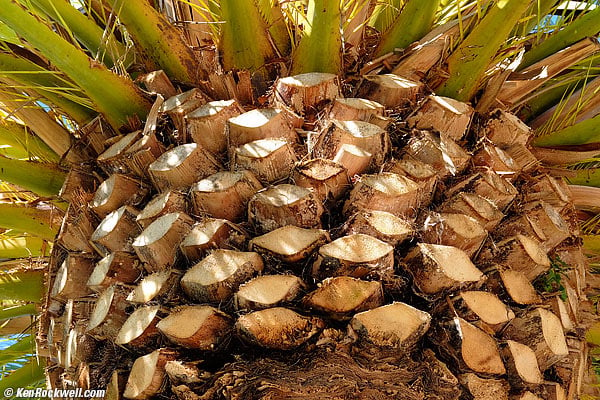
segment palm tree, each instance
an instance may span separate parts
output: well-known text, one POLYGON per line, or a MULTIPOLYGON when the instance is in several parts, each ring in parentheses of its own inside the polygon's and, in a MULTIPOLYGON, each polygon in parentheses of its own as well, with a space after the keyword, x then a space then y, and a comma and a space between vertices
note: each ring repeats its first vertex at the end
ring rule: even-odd
MULTIPOLYGON (((580 392, 580 372, 587 364, 588 345, 581 334, 593 321, 586 298, 587 254, 597 254, 598 171, 597 59, 600 8, 588 1, 571 8, 556 1, 338 0, 186 0, 151 2, 140 0, 5 0, 0 9, 0 141, 0 179, 6 183, 0 208, 0 257, 13 260, 0 273, 1 318, 16 326, 10 333, 21 333, 16 317, 37 315, 36 358, 0 381, 0 389, 34 384, 44 375, 50 388, 106 388, 114 398, 148 398, 156 395, 183 398, 472 398, 572 398, 580 392)), ((4 363, 31 356, 34 331, 9 348, 4 363)))

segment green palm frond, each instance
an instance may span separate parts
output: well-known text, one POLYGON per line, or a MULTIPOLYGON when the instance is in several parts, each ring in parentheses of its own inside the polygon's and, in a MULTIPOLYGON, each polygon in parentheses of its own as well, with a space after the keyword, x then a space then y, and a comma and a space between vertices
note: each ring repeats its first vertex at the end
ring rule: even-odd
POLYGON ((97 108, 106 115, 110 122, 119 128, 124 125, 130 123, 130 119, 135 116, 144 118, 150 107, 150 103, 134 85, 131 81, 113 73, 104 66, 96 62, 57 34, 44 24, 40 24, 36 18, 13 1, 3 4, 3 11, 0 15, 0 20, 16 31, 34 48, 42 54, 84 91, 94 103, 97 108))
MULTIPOLYGON (((20 0, 23 5, 30 3, 39 9, 68 32, 70 36, 78 42, 91 53, 95 59, 106 64, 109 68, 120 63, 127 65, 131 64, 131 54, 127 54, 126 46, 119 42, 112 33, 100 27, 92 20, 74 8, 68 0, 20 0)), ((28 8, 32 12, 32 6, 28 8)))
POLYGON ((339 0, 311 0, 308 4, 306 19, 306 24, 303 29, 299 44, 293 53, 291 75, 312 72, 320 72, 340 74, 342 66, 342 37, 340 29, 341 19, 341 9, 339 0))
POLYGON ((389 28, 400 12, 405 2, 404 0, 387 0, 383 1, 377 1, 369 21, 369 25, 381 32, 385 31, 389 28))
POLYGON ((593 36, 600 32, 600 7, 585 13, 580 17, 572 21, 568 22, 564 19, 560 20, 563 26, 557 26, 551 27, 553 33, 547 37, 540 43, 536 43, 525 55, 519 69, 524 69, 574 43, 587 37, 593 36))
POLYGON ((485 15, 454 51, 446 61, 449 77, 436 91, 440 95, 455 98, 462 101, 469 101, 478 89, 486 71, 495 57, 498 50, 505 41, 514 25, 528 6, 529 2, 517 0, 503 0, 497 2, 488 9, 485 15))
POLYGON ((11 272, 4 272, 0 273, 0 300, 5 300, 29 302, 40 302, 44 292, 44 286, 43 282, 44 276, 43 270, 36 269, 38 270, 23 270, 11 272))
POLYGON ((432 0, 424 2, 420 0, 406 0, 402 9, 387 30, 383 32, 378 48, 375 51, 375 56, 380 56, 392 51, 396 48, 404 48, 410 44, 422 38, 425 34, 429 32, 433 24, 435 15, 440 4, 439 0, 432 0))
POLYGON ((33 358, 20 368, 15 370, 0 380, 0 391, 4 393, 4 390, 8 388, 21 387, 26 388, 36 384, 44 379, 44 363, 42 359, 33 358))
POLYGON ((261 15, 254 0, 222 0, 221 5, 221 16, 223 23, 220 30, 219 47, 222 54, 223 67, 227 70, 236 69, 245 69, 254 73, 255 81, 264 83, 270 78, 266 66, 267 62, 275 58, 275 51, 268 32, 268 25, 261 15))

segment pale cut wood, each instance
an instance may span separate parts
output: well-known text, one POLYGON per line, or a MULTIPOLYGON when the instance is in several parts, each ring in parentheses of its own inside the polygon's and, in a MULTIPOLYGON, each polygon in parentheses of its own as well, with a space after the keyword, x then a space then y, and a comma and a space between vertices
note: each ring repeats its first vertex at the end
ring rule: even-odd
POLYGON ((203 258, 209 250, 214 249, 221 248, 233 250, 245 248, 248 237, 246 233, 237 225, 229 221, 224 219, 206 218, 197 223, 181 242, 180 249, 189 262, 197 262, 203 258))
POLYGON ((297 347, 301 345, 318 333, 325 327, 325 323, 321 319, 314 317, 305 317, 289 309, 281 307, 276 307, 253 312, 239 317, 234 327, 238 335, 245 340, 249 342, 265 348, 284 350, 289 350, 297 347))
POLYGON ((470 321, 483 330, 492 334, 500 330, 511 320, 516 317, 514 312, 495 295, 491 293, 483 291, 464 291, 460 293, 460 297, 454 299, 454 306, 458 313, 466 319, 470 321))
POLYGON ((189 138, 214 154, 219 154, 224 153, 227 149, 227 143, 226 124, 228 119, 235 117, 244 112, 243 108, 240 106, 236 100, 220 100, 209 102, 189 113, 185 117, 186 127, 189 138))
POLYGON ((393 302, 393 303, 356 314, 349 323, 349 327, 356 333, 360 341, 364 344, 370 344, 381 347, 390 347, 405 350, 411 347, 428 331, 431 321, 431 316, 426 312, 417 309, 407 304, 399 302, 393 302))
POLYGON ((235 295, 234 300, 236 310, 257 310, 279 306, 286 304, 296 299, 305 286, 302 280, 298 277, 294 275, 262 275, 251 280, 241 285, 235 295))
POLYGON ((93 272, 94 266, 94 260, 90 255, 71 253, 67 257, 62 263, 55 276, 53 285, 51 291, 51 297, 62 300, 75 299, 86 296, 91 293, 85 283, 93 272))
POLYGON ((474 113, 474 109, 468 104, 451 98, 432 95, 429 95, 420 106, 416 113, 407 119, 409 126, 414 128, 421 129, 435 130, 443 134, 456 141, 461 140, 466 134, 470 126, 472 117, 474 113))
POLYGON ((181 274, 178 272, 171 270, 165 270, 150 274, 143 278, 128 295, 126 300, 134 304, 143 304, 155 300, 160 300, 163 298, 168 298, 171 293, 178 291, 178 284, 181 274))
POLYGON ((141 357, 137 358, 133 364, 128 378, 123 396, 128 399, 144 400, 150 398, 159 393, 166 377, 165 370, 165 364, 169 361, 176 359, 176 354, 171 350, 161 348, 141 357))
POLYGON ((465 252, 469 257, 473 257, 479 250, 487 237, 487 232, 478 220, 464 214, 428 212, 425 216, 421 225, 421 239, 426 243, 438 244, 457 247, 465 252))
POLYGON ((376 168, 381 166, 391 146, 388 132, 376 125, 362 121, 346 121, 332 120, 323 130, 320 134, 313 148, 313 155, 320 158, 335 159, 343 145, 353 145, 371 154, 372 158, 369 168, 376 168))
POLYGON ((526 186, 524 201, 531 202, 541 200, 555 208, 560 212, 571 204, 572 200, 571 192, 569 187, 561 177, 555 177, 545 174, 536 179, 526 186))
POLYGON ((125 135, 119 136, 117 141, 110 146, 96 158, 101 169, 108 174, 120 172, 131 172, 121 170, 122 166, 121 161, 124 153, 137 141, 142 137, 142 131, 138 130, 125 135))
POLYGON ((490 117, 486 121, 483 127, 483 134, 493 143, 498 146, 509 146, 517 143, 526 145, 531 135, 531 129, 515 115, 503 110, 498 109, 491 113, 490 117))
POLYGON ((317 257, 312 267, 312 276, 318 279, 322 279, 332 276, 349 276, 358 278, 375 277, 382 279, 391 278, 394 273, 394 264, 393 247, 371 236, 362 234, 354 234, 352 235, 344 236, 328 244, 321 246, 317 253, 317 257))
POLYGON ((106 390, 104 398, 106 400, 123 400, 122 394, 125 388, 127 379, 126 380, 127 375, 126 371, 114 370, 112 374, 109 382, 106 387, 106 390))
POLYGON ((146 227, 134 240, 132 245, 133 249, 140 259, 144 263, 144 268, 149 272, 154 272, 172 267, 176 261, 177 257, 177 250, 181 241, 191 230, 194 222, 193 219, 184 213, 177 212, 163 215, 146 227))
POLYGON ((162 155, 166 150, 165 146, 158 139, 155 132, 144 135, 124 152, 122 159, 119 162, 123 170, 129 171, 134 175, 150 179, 150 176, 148 172, 148 167, 162 155))
POLYGON ((387 130, 394 120, 390 117, 381 116, 377 115, 372 115, 367 122, 376 125, 385 130, 387 130))
POLYGON ((541 274, 547 271, 550 267, 551 263, 546 251, 542 247, 539 242, 525 235, 518 234, 513 237, 508 238, 496 243, 494 248, 480 254, 480 261, 490 261, 495 264, 508 266, 513 270, 522 272, 531 281, 541 274))
POLYGON ((180 212, 185 212, 186 206, 186 197, 184 193, 172 190, 161 193, 152 198, 141 211, 136 218, 137 222, 144 228, 151 224, 157 218, 169 213, 180 212))
POLYGON ((272 257, 283 262, 294 263, 306 260, 313 252, 313 251, 331 240, 327 231, 319 229, 308 229, 302 228, 292 225, 287 225, 260 236, 254 237, 249 243, 249 249, 258 253, 266 257, 272 257))
POLYGON ((505 149, 506 153, 512 158, 518 170, 527 172, 532 170, 539 166, 539 162, 535 156, 525 145, 517 143, 510 146, 505 149))
POLYGON ((569 353, 562 326, 560 319, 550 311, 542 308, 536 308, 514 319, 507 327, 503 333, 503 338, 517 341, 532 348, 535 353, 541 371, 544 371, 559 361, 565 358, 569 353))
POLYGON ((260 254, 253 252, 241 252, 229 250, 218 249, 188 270, 181 280, 181 285, 185 293, 191 298, 200 302, 213 302, 218 303, 229 300, 242 284, 263 270, 264 264, 260 254))
POLYGON ((384 116, 384 106, 374 101, 360 98, 335 98, 330 114, 330 118, 342 121, 360 121, 371 122, 372 116, 384 116))
POLYGON ((309 189, 294 185, 286 184, 282 184, 265 189, 255 194, 250 200, 248 204, 248 219, 259 232, 268 232, 287 225, 293 225, 305 228, 321 228, 321 218, 324 211, 321 201, 314 192, 309 189))
MULTIPOLYGON (((582 377, 578 377, 573 381, 580 381, 578 382, 572 382, 568 385, 569 389, 569 392, 558 383, 545 383, 543 387, 543 392, 548 400, 567 400, 575 397, 576 391, 584 392, 586 388, 581 386, 581 381, 586 378, 582 377), (572 387, 574 386, 580 386, 573 390, 572 387)), ((585 364, 584 362, 579 364, 585 364)), ((593 393, 597 393, 597 389, 596 391, 593 393)), ((581 372, 578 373, 581 374, 581 372)))
POLYGON ((466 253, 456 247, 432 244, 420 243, 406 256, 405 260, 408 265, 408 271, 412 274, 416 287, 422 292, 428 295, 432 295, 445 290, 449 290, 480 281, 484 275, 471 261, 466 253))
POLYGON ((165 147, 158 139, 155 132, 144 134, 139 131, 127 135, 107 149, 104 153, 99 156, 97 160, 100 166, 107 174, 120 173, 130 174, 141 177, 148 177, 147 168, 153 162, 165 151, 165 147))
POLYGON ((197 365, 200 362, 185 362, 177 360, 167 362, 165 366, 165 370, 172 385, 193 385, 202 383, 202 379, 209 373, 200 370, 197 365))
POLYGON ((282 179, 288 177, 293 169, 297 159, 296 155, 290 143, 280 139, 263 139, 247 143, 233 150, 232 169, 247 169, 254 173, 259 180, 266 183, 272 183, 282 179))
POLYGON ((461 318, 456 318, 454 323, 461 337, 460 353, 462 359, 467 366, 474 371, 479 373, 499 375, 504 374, 506 371, 499 353, 498 347, 496 341, 489 335, 461 318))
POLYGON ((490 143, 484 141, 480 148, 473 156, 473 162, 475 166, 486 167, 490 168, 495 172, 510 179, 518 172, 519 168, 514 159, 504 150, 490 143))
POLYGON ((302 163, 295 168, 292 174, 291 180, 296 185, 307 188, 312 188, 322 201, 329 200, 337 200, 351 187, 348 173, 344 166, 334 161, 325 159, 312 159, 302 163))
POLYGON ((543 381, 543 377, 540 371, 534 351, 527 346, 512 340, 507 340, 506 345, 501 352, 503 358, 507 369, 508 378, 512 387, 526 387, 534 385, 540 385, 543 381))
POLYGON ((184 142, 187 138, 184 137, 185 133, 185 115, 198 108, 209 101, 208 97, 200 90, 195 88, 183 93, 178 94, 166 99, 159 110, 161 113, 165 113, 169 115, 178 131, 179 138, 184 142))
POLYGON ((62 323, 57 319, 53 317, 50 317, 47 333, 46 342, 49 354, 50 361, 57 363, 59 362, 60 352, 58 348, 64 339, 62 332, 63 330, 62 323))
POLYGON ((394 246, 412 237, 415 233, 414 229, 411 223, 404 219, 385 211, 372 210, 368 211, 364 210, 359 212, 351 217, 346 223, 343 228, 344 233, 347 235, 360 233, 372 236, 393 246, 394 246))
POLYGON ((349 144, 342 144, 333 158, 333 161, 343 166, 346 170, 349 177, 353 177, 367 172, 372 164, 373 154, 355 145, 349 144))
MULTIPOLYGON (((103 115, 98 115, 88 123, 80 127, 80 135, 82 142, 92 150, 90 154, 99 155, 106 150, 106 143, 110 140, 118 136, 118 134, 106 120, 103 115)), ((63 155, 64 151, 58 153, 54 142, 58 141, 62 141, 59 134, 53 138, 49 137, 51 131, 55 131, 51 125, 46 125, 50 129, 39 137, 50 146, 58 155, 63 155)), ((38 118, 27 118, 35 116, 36 112, 26 113, 31 115, 24 115, 23 111, 18 112, 24 117, 23 122, 37 132, 35 126, 42 127, 38 124, 44 121, 34 121, 38 118)), ((66 153, 69 162, 73 162, 77 161, 68 158, 80 156, 70 151, 66 153)), ((79 162, 84 161, 79 159, 79 162)))
POLYGON ((329 73, 313 72, 298 75, 279 78, 275 84, 274 95, 275 102, 282 104, 290 108, 296 113, 302 115, 310 111, 314 112, 320 110, 323 106, 332 101, 340 95, 339 82, 337 75, 329 73))
POLYGON ((231 317, 224 313, 213 307, 202 305, 192 305, 188 306, 183 306, 176 309, 158 323, 157 327, 168 339, 176 344, 184 347, 209 351, 215 350, 231 330, 232 324, 231 317))
POLYGON ((461 173, 466 167, 470 159, 469 154, 450 138, 436 135, 428 131, 413 131, 413 134, 404 149, 405 154, 409 157, 430 165, 437 170, 440 177, 444 177, 461 173))
POLYGON ((361 97, 378 102, 388 108, 405 107, 416 102, 418 96, 421 95, 425 88, 424 84, 418 81, 410 80, 394 74, 385 74, 381 75, 365 75, 363 83, 360 91, 361 97))
POLYGON ((459 379, 463 386, 465 386, 469 392, 473 396, 473 400, 509 400, 508 395, 510 388, 509 384, 505 380, 497 379, 490 379, 482 378, 473 373, 467 373, 459 376, 459 379))
POLYGON ((410 179, 419 184, 422 189, 421 192, 421 201, 428 204, 431 203, 434 195, 438 179, 436 169, 429 164, 423 162, 409 157, 398 160, 393 160, 385 164, 383 170, 386 172, 390 172, 405 176, 410 179))
POLYGON ((227 121, 228 131, 228 143, 230 147, 238 147, 251 142, 264 139, 280 139, 292 143, 297 142, 297 136, 295 132, 289 124, 282 110, 273 108, 268 108, 264 109, 256 109, 228 119, 227 121))
POLYGON ((106 216, 98 226, 92 235, 90 239, 98 253, 104 256, 110 252, 119 251, 132 252, 132 244, 133 239, 142 231, 136 220, 139 211, 129 206, 122 206, 106 216))
POLYGON ((511 397, 510 400, 544 400, 540 397, 539 397, 531 392, 527 391, 511 397))
POLYGON ((262 189, 261 184, 252 172, 246 170, 233 172, 225 171, 218 172, 194 184, 191 189, 192 206, 197 214, 207 214, 211 217, 225 219, 235 222, 245 219, 248 200, 258 191, 262 189))
POLYGON ((142 130, 138 130, 122 135, 118 135, 109 137, 104 140, 103 144, 106 148, 96 159, 101 162, 111 159, 127 150, 134 143, 140 138, 143 132, 142 130))
MULTIPOLYGON (((576 321, 575 315, 574 315, 568 302, 562 300, 560 295, 556 295, 547 300, 553 313, 559 317, 561 321, 563 328, 565 332, 573 332, 575 327, 573 321, 576 321)), ((568 295, 567 298, 568 301, 568 295)))
POLYGON ((142 306, 134 311, 127 319, 122 326, 115 339, 115 343, 121 345, 126 345, 134 347, 142 347, 149 346, 158 338, 159 334, 158 330, 156 326, 159 321, 159 317, 160 306, 142 306))
POLYGON ((491 231, 500 223, 504 215, 492 201, 473 193, 459 192, 441 205, 439 210, 440 212, 462 214, 472 217, 480 223, 486 230, 491 231))
POLYGON ((326 279, 320 283, 317 289, 306 295, 303 300, 303 304, 307 307, 323 313, 334 319, 339 320, 349 319, 353 314, 375 308, 384 304, 383 289, 381 282, 375 281, 370 282, 346 276, 339 276, 326 279))
POLYGON ((511 204, 518 193, 517 189, 506 179, 489 168, 484 168, 453 185, 444 193, 446 198, 448 198, 457 193, 463 191, 476 194, 492 201, 500 211, 504 210, 511 204))
POLYGON ((136 205, 142 202, 149 192, 149 187, 137 178, 130 177, 122 174, 113 174, 99 186, 90 204, 90 206, 97 215, 101 218, 106 217, 109 213, 118 208, 125 205, 136 205))
POLYGON ((159 94, 166 98, 170 98, 178 93, 169 78, 167 74, 162 70, 157 70, 143 75, 139 79, 144 85, 149 92, 159 94))
POLYGON ((87 281, 87 286, 93 290, 98 292, 103 290, 112 284, 121 283, 131 284, 137 280, 141 275, 141 266, 139 260, 134 255, 123 252, 113 252, 108 255, 97 262, 92 273, 87 281))
POLYGON ((349 199, 344 204, 343 213, 347 216, 360 210, 376 210, 389 212, 400 217, 415 218, 420 205, 418 201, 422 198, 420 194, 421 188, 417 183, 404 176, 387 172, 374 175, 365 175, 360 178, 350 193, 349 199))
POLYGON ((126 287, 119 285, 111 285, 99 295, 89 319, 87 329, 87 333, 96 338, 101 340, 106 339, 114 340, 127 318, 126 309, 128 302, 125 300, 128 292, 126 287))
POLYGON ((502 238, 513 236, 518 233, 525 235, 538 240, 546 251, 552 250, 571 235, 569 227, 563 217, 554 208, 547 204, 541 201, 528 203, 524 206, 521 213, 503 222, 495 231, 495 237, 502 238))
POLYGON ((216 249, 226 249, 233 250, 245 248, 249 237, 245 231, 237 225, 224 219, 212 218, 205 218, 196 224, 192 229, 185 237, 179 246, 184 256, 191 262, 197 262, 201 260, 209 250, 216 249))
POLYGON ((221 165, 217 161, 209 152, 199 145, 195 143, 189 143, 174 148, 164 153, 148 167, 148 172, 152 179, 154 186, 160 191, 166 191, 172 189, 186 188, 190 186, 194 183, 222 169, 221 165))
POLYGON ((504 288, 512 300, 516 303, 524 305, 540 304, 541 300, 534 288, 525 274, 519 271, 510 269, 501 269, 498 274, 504 288))
POLYGON ((93 355, 96 350, 96 341, 91 336, 84 334, 85 327, 80 321, 71 329, 61 344, 63 348, 62 363, 67 369, 72 368, 81 367, 86 364, 86 360, 89 360, 93 355))

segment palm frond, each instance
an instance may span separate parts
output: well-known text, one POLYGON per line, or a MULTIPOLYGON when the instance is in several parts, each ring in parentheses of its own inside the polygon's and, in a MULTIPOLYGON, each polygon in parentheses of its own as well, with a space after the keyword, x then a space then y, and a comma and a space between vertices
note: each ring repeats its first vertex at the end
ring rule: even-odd
POLYGON ((133 116, 144 118, 150 107, 150 103, 137 88, 133 85, 132 81, 116 75, 100 64, 96 62, 57 34, 44 24, 39 24, 37 19, 16 3, 10 1, 4 5, 0 20, 17 31, 30 45, 41 53, 85 92, 94 103, 117 128, 129 123, 133 116))
POLYGON ((292 55, 292 61, 291 74, 296 74, 312 72, 323 72, 340 74, 342 66, 342 36, 340 31, 341 17, 340 0, 310 0, 308 6, 305 25, 298 45, 292 55))

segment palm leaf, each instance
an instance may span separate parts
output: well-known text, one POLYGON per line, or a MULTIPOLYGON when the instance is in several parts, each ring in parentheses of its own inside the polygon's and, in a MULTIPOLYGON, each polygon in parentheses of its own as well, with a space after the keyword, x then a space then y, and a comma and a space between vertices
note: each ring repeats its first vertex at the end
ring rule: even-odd
POLYGON ((339 0, 311 0, 308 4, 306 21, 299 44, 293 53, 291 75, 312 72, 320 72, 340 74, 342 66, 342 37, 340 29, 341 19, 341 9, 339 0))
POLYGON ((488 10, 486 14, 454 51, 446 61, 449 77, 436 91, 440 95, 455 98, 462 101, 469 101, 478 89, 485 72, 489 67, 498 50, 508 37, 512 28, 529 5, 528 1, 514 0, 502 0, 495 3, 488 10))
POLYGON ((5 300, 29 302, 40 302, 44 292, 44 275, 43 270, 24 270, 13 272, 0 273, 0 300, 5 300))
POLYGON ((382 35, 380 43, 376 50, 375 55, 380 56, 392 51, 396 48, 404 48, 413 42, 419 40, 429 32, 433 24, 435 14, 438 9, 440 1, 438 0, 427 1, 415 0, 407 0, 402 9, 391 25, 382 35))
POLYGON ((198 83, 200 78, 194 54, 184 40, 180 32, 172 25, 146 0, 107 0, 121 21, 126 27, 128 32, 139 46, 138 50, 144 53, 154 64, 154 69, 162 69, 173 79, 190 84, 198 83))
POLYGON ((109 32, 101 28, 93 21, 74 8, 68 0, 19 0, 22 4, 26 5, 31 2, 64 28, 70 31, 73 35, 92 55, 97 60, 111 67, 117 64, 122 64, 129 65, 132 60, 128 55, 125 46, 117 41, 115 37, 109 32))
POLYGON ((38 50, 60 70, 64 73, 87 94, 101 112, 105 114, 108 120, 118 128, 130 122, 131 117, 137 116, 143 119, 150 107, 150 103, 135 86, 132 81, 116 75, 103 66, 90 58, 45 25, 38 23, 37 19, 17 4, 11 1, 3 3, 3 10, 0 14, 0 20, 19 33, 30 45, 38 50))
POLYGON ((586 13, 581 17, 563 27, 562 29, 558 30, 540 43, 533 46, 531 50, 525 53, 524 57, 519 69, 524 69, 541 60, 561 50, 570 45, 583 39, 597 34, 600 30, 600 7, 586 13))
POLYGON ((219 47, 223 55, 223 65, 225 69, 245 69, 255 72, 259 70, 263 70, 267 61, 274 57, 274 51, 267 33, 268 28, 265 21, 259 12, 254 0, 222 0, 221 5, 221 17, 223 21, 219 43, 219 47))

